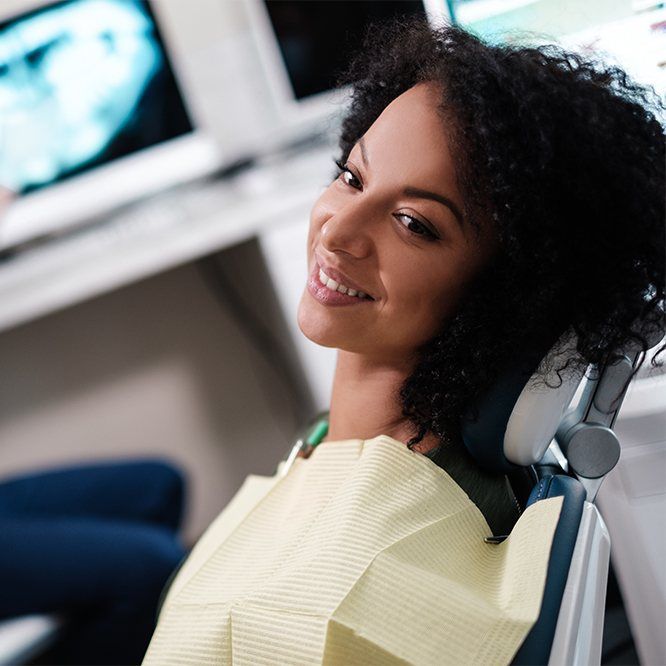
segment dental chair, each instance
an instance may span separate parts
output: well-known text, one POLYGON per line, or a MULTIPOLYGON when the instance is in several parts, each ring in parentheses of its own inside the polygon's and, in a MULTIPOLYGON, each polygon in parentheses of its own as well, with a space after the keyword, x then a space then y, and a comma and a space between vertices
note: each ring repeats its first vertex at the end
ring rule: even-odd
MULTIPOLYGON (((563 496, 563 503, 551 550, 543 599, 538 619, 511 663, 515 665, 588 666, 600 663, 610 549, 609 534, 594 501, 604 477, 618 462, 621 447, 612 429, 634 369, 642 353, 638 346, 626 347, 614 362, 576 375, 563 373, 561 384, 556 374, 548 376, 548 383, 556 388, 535 384, 535 372, 544 360, 541 354, 523 354, 479 402, 477 411, 463 421, 462 436, 468 450, 484 469, 507 474, 518 499, 526 506, 550 497, 563 496), (580 395, 578 402, 572 405, 575 395, 580 395)), ((570 333, 560 338, 547 355, 572 353, 575 338, 570 333)), ((656 345, 664 335, 661 325, 650 329, 649 347, 656 345)))

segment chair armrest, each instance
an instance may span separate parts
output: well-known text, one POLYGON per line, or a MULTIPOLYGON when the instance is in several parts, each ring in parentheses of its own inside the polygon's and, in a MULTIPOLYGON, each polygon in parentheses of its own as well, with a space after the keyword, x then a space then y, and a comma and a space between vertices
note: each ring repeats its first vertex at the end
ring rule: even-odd
POLYGON ((43 651, 54 642, 63 624, 63 620, 56 615, 39 615, 35 614, 12 618, 0 621, 0 665, 10 665, 24 664, 43 651))

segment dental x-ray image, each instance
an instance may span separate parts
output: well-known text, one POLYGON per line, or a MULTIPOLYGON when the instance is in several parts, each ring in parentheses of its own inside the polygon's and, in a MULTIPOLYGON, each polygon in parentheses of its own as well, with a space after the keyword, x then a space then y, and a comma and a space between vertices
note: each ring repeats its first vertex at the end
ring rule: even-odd
POLYGON ((192 126, 186 111, 153 16, 147 3, 140 0, 66 0, 0 23, 0 185, 19 193, 27 192, 191 131, 192 126))

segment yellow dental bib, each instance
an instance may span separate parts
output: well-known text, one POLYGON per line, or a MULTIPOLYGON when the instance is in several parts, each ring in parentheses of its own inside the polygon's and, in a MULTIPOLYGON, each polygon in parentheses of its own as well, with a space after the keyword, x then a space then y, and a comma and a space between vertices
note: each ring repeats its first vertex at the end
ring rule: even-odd
POLYGON ((308 459, 297 458, 286 476, 248 476, 238 492, 198 542, 170 588, 143 664, 147 666, 229 664, 236 666, 279 665, 423 664, 427 665, 508 664, 538 617, 552 540, 563 498, 543 499, 525 510, 507 540, 497 546, 483 542, 492 533, 480 511, 446 472, 424 456, 387 436, 371 439, 320 443, 308 459))

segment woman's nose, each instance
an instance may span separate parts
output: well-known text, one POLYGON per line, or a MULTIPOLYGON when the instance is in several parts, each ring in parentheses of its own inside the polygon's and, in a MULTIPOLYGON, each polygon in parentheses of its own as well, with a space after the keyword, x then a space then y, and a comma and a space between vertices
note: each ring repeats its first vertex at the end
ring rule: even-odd
POLYGON ((360 259, 369 255, 372 247, 372 237, 368 213, 360 210, 356 206, 349 205, 328 218, 321 228, 321 242, 325 249, 331 252, 343 252, 360 259))

